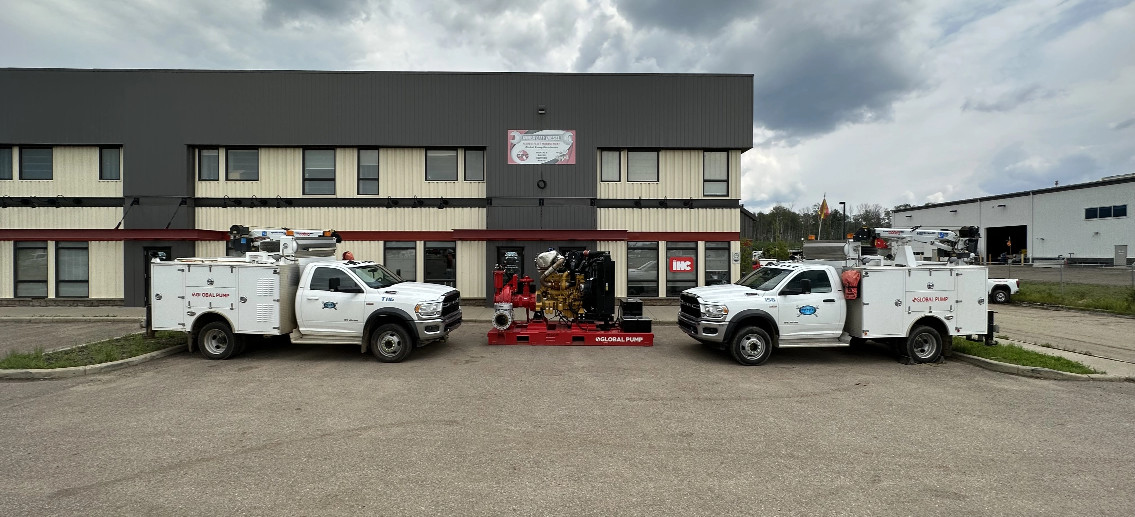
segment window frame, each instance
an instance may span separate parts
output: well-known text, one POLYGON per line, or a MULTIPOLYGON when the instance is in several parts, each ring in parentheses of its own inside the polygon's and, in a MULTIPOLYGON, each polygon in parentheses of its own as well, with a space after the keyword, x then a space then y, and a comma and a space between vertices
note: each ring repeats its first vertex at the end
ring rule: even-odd
MULTIPOLYGON (((337 173, 336 152, 334 148, 302 148, 301 191, 302 195, 321 196, 332 196, 336 195, 336 177, 337 173), (308 178, 308 152, 331 152, 331 178, 308 178), (308 191, 308 186, 309 182, 326 183, 331 183, 331 192, 312 193, 308 191)), ((328 170, 326 167, 312 170, 328 170)))
POLYGON ((457 273, 457 250, 456 241, 425 241, 423 248, 423 282, 456 287, 457 273), (434 251, 436 255, 438 250, 445 250, 440 252, 443 254, 450 249, 452 252, 452 267, 444 268, 452 271, 452 276, 439 277, 430 275, 431 251, 434 251))
POLYGON ((600 167, 600 182, 616 183, 622 181, 622 151, 618 149, 600 149, 599 163, 600 167), (607 154, 613 154, 615 157, 615 174, 614 179, 608 179, 605 173, 607 172, 605 158, 607 154))
POLYGON ((424 178, 426 182, 457 182, 459 176, 458 172, 459 166, 458 159, 460 152, 460 148, 452 147, 440 147, 438 148, 428 148, 424 149, 425 160, 424 163, 424 178), (453 152, 453 175, 452 179, 430 179, 430 156, 431 152, 440 152, 438 151, 449 152, 453 152))
POLYGON ((225 181, 236 181, 241 182, 250 181, 259 181, 259 166, 260 148, 256 147, 225 147, 226 154, 225 181), (234 179, 232 176, 233 171, 232 166, 233 163, 232 156, 234 152, 246 152, 248 151, 255 151, 256 155, 256 163, 255 178, 245 179, 234 179))
POLYGON ((49 286, 50 277, 48 251, 49 250, 48 241, 14 241, 12 248, 12 260, 13 296, 16 298, 46 298, 50 295, 49 286), (19 274, 20 267, 19 252, 22 249, 37 249, 42 250, 44 254, 43 267, 43 280, 21 280, 19 274), (43 296, 20 295, 20 288, 22 284, 35 284, 43 286, 43 296))
POLYGON ((380 191, 379 179, 381 174, 380 169, 380 152, 379 148, 358 148, 356 155, 356 195, 379 195, 380 191), (365 179, 362 175, 362 156, 364 152, 373 152, 375 157, 374 166, 374 178, 367 177, 365 179), (364 182, 367 184, 373 182, 374 187, 374 193, 362 193, 364 182))
POLYGON ((703 152, 703 197, 728 197, 729 193, 730 165, 729 154, 728 150, 709 150, 703 152), (725 179, 709 179, 707 176, 708 169, 706 165, 706 158, 712 154, 720 154, 724 155, 725 179), (725 184, 724 192, 720 193, 707 193, 707 186, 710 184, 725 184))
POLYGON ((221 177, 220 162, 220 147, 198 147, 196 153, 197 181, 220 181, 221 177), (215 177, 211 178, 206 178, 202 177, 202 165, 203 161, 202 153, 206 151, 214 151, 214 156, 215 166, 214 171, 215 177))
POLYGON ((659 266, 664 266, 666 282, 666 297, 678 297, 684 290, 698 286, 698 271, 703 265, 699 263, 698 250, 698 243, 694 241, 673 241, 666 244, 665 262, 659 266), (670 272, 670 262, 673 253, 692 257, 694 261, 693 269, 688 272, 670 272))
POLYGON ((121 181, 122 163, 122 146, 99 146, 99 181, 121 181), (115 160, 116 166, 113 172, 113 177, 107 177, 107 172, 105 169, 105 161, 104 154, 108 151, 116 151, 116 155, 115 160))
POLYGON ((704 244, 704 255, 702 262, 706 280, 704 285, 719 285, 709 283, 710 263, 709 256, 711 252, 724 252, 725 256, 725 270, 714 269, 711 271, 725 271, 725 276, 723 284, 728 284, 732 283, 732 269, 730 266, 731 244, 727 241, 706 241, 704 244))
POLYGON ((1112 217, 1115 218, 1127 217, 1127 207, 1126 203, 1121 205, 1113 205, 1112 208, 1113 213, 1112 217))
POLYGON ((55 246, 55 298, 90 298, 90 249, 89 242, 81 241, 56 241, 55 246), (83 249, 86 253, 86 259, 85 278, 81 280, 63 279, 63 269, 61 266, 61 260, 64 255, 60 251, 65 249, 71 250, 78 249, 83 249), (71 285, 84 285, 84 294, 80 295, 64 295, 61 288, 64 284, 71 285))
POLYGON ((13 180, 15 176, 14 171, 14 151, 13 146, 0 146, 0 155, 7 154, 7 160, 0 159, 0 181, 7 180, 13 180))
POLYGON ((1085 207, 1084 219, 1089 220, 1098 219, 1098 207, 1085 207))
POLYGON ((657 241, 627 241, 627 248, 628 257, 627 262, 627 278, 626 293, 628 297, 659 297, 660 291, 660 274, 663 266, 660 260, 660 243, 657 241), (639 283, 644 285, 637 285, 634 287, 641 287, 643 291, 636 293, 631 293, 631 276, 630 271, 637 268, 630 267, 632 263, 629 256, 632 250, 640 250, 653 251, 653 258, 642 264, 643 265, 647 264, 652 261, 656 264, 653 279, 649 281, 643 280, 635 280, 639 283))
POLYGON ((484 148, 463 148, 464 166, 462 173, 463 180, 469 182, 484 182, 486 174, 485 159, 487 153, 484 148), (472 178, 469 177, 469 163, 474 163, 479 161, 480 165, 480 179, 472 178), (480 160, 470 160, 470 153, 480 153, 480 160))
POLYGON ((19 179, 33 181, 52 181, 54 178, 54 159, 52 146, 21 146, 19 149, 19 179), (29 151, 42 151, 47 150, 49 158, 49 169, 47 178, 29 178, 25 177, 25 154, 29 151))
POLYGON ((627 152, 628 159, 627 164, 627 183, 658 183, 660 179, 660 150, 642 149, 628 149, 627 152), (654 154, 654 164, 653 179, 632 179, 631 175, 632 169, 631 163, 633 154, 654 154))
POLYGON ((393 272, 399 277, 410 282, 417 282, 417 241, 385 241, 383 247, 383 265, 393 272), (406 275, 392 267, 388 265, 390 263, 389 256, 390 250, 411 250, 412 263, 414 268, 411 275, 406 275))

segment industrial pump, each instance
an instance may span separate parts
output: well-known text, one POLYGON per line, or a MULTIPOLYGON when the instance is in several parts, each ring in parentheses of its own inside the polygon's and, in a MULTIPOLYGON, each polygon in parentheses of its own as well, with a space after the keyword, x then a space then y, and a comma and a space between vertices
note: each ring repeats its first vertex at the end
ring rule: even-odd
POLYGON ((572 345, 652 345, 651 321, 643 316, 641 300, 624 299, 616 316, 614 289, 615 265, 608 252, 578 251, 559 252, 550 249, 535 258, 538 279, 520 275, 520 258, 515 252, 506 252, 503 263, 496 266, 493 272, 495 289, 493 327, 488 336, 490 344, 572 345), (524 310, 524 321, 517 321, 513 311, 524 310))

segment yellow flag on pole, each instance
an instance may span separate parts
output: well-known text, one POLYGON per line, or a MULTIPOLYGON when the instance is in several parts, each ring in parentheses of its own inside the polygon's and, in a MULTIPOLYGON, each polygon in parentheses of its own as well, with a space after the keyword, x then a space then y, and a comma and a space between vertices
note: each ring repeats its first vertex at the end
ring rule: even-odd
POLYGON ((830 212, 828 206, 826 202, 826 196, 823 200, 821 205, 819 209, 819 213, 821 220, 826 218, 830 212))

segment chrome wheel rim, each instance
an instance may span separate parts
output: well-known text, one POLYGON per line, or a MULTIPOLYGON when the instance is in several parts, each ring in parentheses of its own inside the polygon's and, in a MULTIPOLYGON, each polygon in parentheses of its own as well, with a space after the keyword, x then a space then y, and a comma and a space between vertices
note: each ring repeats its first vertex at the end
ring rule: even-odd
POLYGON ((391 357, 396 356, 402 349, 404 344, 398 333, 390 331, 392 332, 386 332, 380 335, 377 344, 379 352, 384 356, 391 357))
POLYGON ((229 339, 225 332, 219 329, 209 329, 204 335, 202 339, 202 345, 210 355, 218 355, 224 352, 229 345, 229 339))
POLYGON ((743 337, 740 344, 740 354, 746 359, 752 361, 758 360, 763 355, 766 345, 760 337, 754 334, 750 334, 743 337))
POLYGON ((921 333, 914 337, 914 346, 912 351, 915 356, 920 359, 928 359, 934 355, 938 345, 937 339, 932 335, 928 333, 921 333))

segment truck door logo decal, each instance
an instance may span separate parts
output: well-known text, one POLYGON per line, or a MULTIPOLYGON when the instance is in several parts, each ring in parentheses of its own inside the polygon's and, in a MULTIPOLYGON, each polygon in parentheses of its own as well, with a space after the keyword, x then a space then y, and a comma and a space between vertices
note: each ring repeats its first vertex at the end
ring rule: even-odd
POLYGON ((808 305, 798 307, 799 314, 803 316, 814 316, 818 317, 818 308, 814 306, 808 305))
POLYGON ((337 310, 337 304, 336 302, 326 301, 328 302, 323 302, 322 307, 322 309, 328 309, 337 310))

